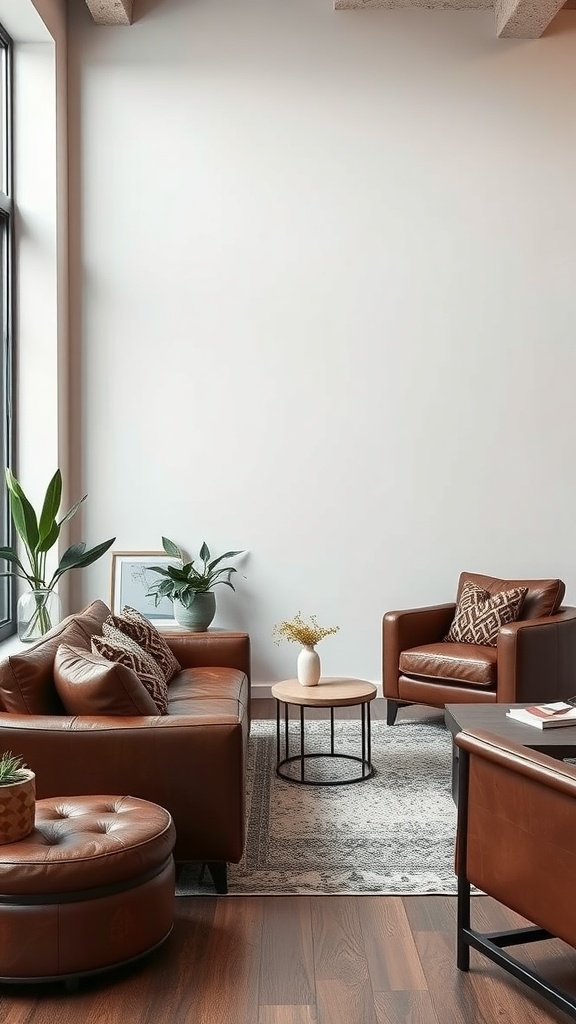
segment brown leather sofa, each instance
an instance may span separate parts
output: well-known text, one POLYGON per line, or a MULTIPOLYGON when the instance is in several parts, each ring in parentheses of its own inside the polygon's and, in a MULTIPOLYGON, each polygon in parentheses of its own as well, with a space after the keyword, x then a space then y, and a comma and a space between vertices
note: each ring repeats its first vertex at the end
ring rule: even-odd
POLYGON ((471 580, 490 593, 521 586, 528 588, 519 619, 500 628, 496 647, 477 644, 445 642, 456 608, 456 602, 386 613, 383 618, 383 693, 387 700, 387 723, 393 725, 399 708, 405 705, 418 704, 441 708, 450 703, 526 703, 558 700, 576 694, 576 607, 561 607, 566 585, 560 580, 503 580, 464 571, 459 578, 457 601, 466 581, 471 580))
MULTIPOLYGON (((575 1019, 576 1003, 574 992, 563 991, 527 963, 512 956, 505 947, 557 937, 576 949, 576 910, 573 884, 576 871, 576 833, 573 817, 576 811, 576 767, 486 732, 468 731, 457 734, 455 741, 459 748, 459 796, 456 868, 458 879, 457 962, 459 970, 468 971, 470 966, 470 948, 477 950, 575 1019), (470 895, 471 884, 511 909, 532 924, 527 926, 498 932, 481 932, 472 926, 473 907, 470 895)), ((566 970, 570 974, 572 960, 567 959, 566 970)))
POLYGON ((218 891, 226 891, 226 863, 240 861, 245 843, 245 765, 250 716, 250 642, 247 633, 218 631, 165 637, 183 669, 168 685, 168 715, 117 717, 102 715, 72 717, 66 714, 54 684, 54 658, 60 644, 89 649, 91 636, 102 632, 102 622, 111 613, 105 604, 97 600, 80 613, 67 618, 38 644, 7 657, 0 665, 0 748, 21 756, 36 774, 37 797, 114 793, 144 798, 166 808, 172 815, 176 829, 175 860, 207 862, 218 891))

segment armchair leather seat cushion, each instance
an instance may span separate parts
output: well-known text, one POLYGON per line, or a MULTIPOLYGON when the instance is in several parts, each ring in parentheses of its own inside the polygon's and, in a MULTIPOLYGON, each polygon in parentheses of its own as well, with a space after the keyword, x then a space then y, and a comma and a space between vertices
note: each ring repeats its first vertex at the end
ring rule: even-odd
POLYGON ((466 684, 479 687, 495 687, 497 680, 497 649, 492 647, 467 643, 442 642, 428 644, 402 651, 399 660, 400 672, 404 675, 426 679, 437 680, 445 684, 466 684))

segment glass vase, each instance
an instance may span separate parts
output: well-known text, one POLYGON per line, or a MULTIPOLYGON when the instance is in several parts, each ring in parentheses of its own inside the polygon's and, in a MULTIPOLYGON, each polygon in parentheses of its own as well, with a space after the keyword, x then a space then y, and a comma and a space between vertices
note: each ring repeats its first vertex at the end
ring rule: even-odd
POLYGON ((17 625, 19 638, 23 643, 35 642, 39 640, 50 630, 62 620, 62 611, 60 599, 54 590, 40 589, 26 592, 19 598, 17 606, 17 625))

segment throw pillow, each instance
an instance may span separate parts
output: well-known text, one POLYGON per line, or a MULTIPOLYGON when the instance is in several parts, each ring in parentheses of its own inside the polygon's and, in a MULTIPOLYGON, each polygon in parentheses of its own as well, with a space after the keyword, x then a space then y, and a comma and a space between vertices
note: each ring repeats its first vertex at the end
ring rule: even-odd
POLYGON ((157 715, 158 709, 153 699, 134 671, 124 665, 112 662, 88 650, 61 644, 56 653, 54 664, 54 682, 65 710, 70 715, 112 715, 116 716, 157 715))
POLYGON ((123 665, 135 672, 138 677, 150 694, 161 715, 167 714, 168 706, 168 696, 167 685, 161 670, 151 655, 146 652, 134 641, 113 627, 103 624, 103 635, 94 635, 91 640, 91 652, 100 654, 106 659, 123 665))
POLYGON ((527 587, 515 588, 492 595, 471 581, 467 581, 463 587, 451 627, 444 641, 496 646, 499 628, 518 618, 524 598, 527 592, 527 587))
POLYGON ((164 638, 151 622, 135 609, 125 605, 121 615, 109 615, 103 625, 115 628, 133 640, 148 653, 152 656, 161 669, 164 678, 167 684, 177 673, 181 672, 181 667, 164 638))

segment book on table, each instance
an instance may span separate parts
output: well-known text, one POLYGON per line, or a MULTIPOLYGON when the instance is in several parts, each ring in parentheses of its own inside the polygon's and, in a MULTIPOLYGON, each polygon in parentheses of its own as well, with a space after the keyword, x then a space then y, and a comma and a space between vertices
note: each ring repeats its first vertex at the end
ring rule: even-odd
POLYGON ((507 716, 524 724, 543 729, 565 726, 576 725, 576 705, 571 702, 553 702, 548 704, 538 705, 525 708, 512 708, 506 712, 507 716))

